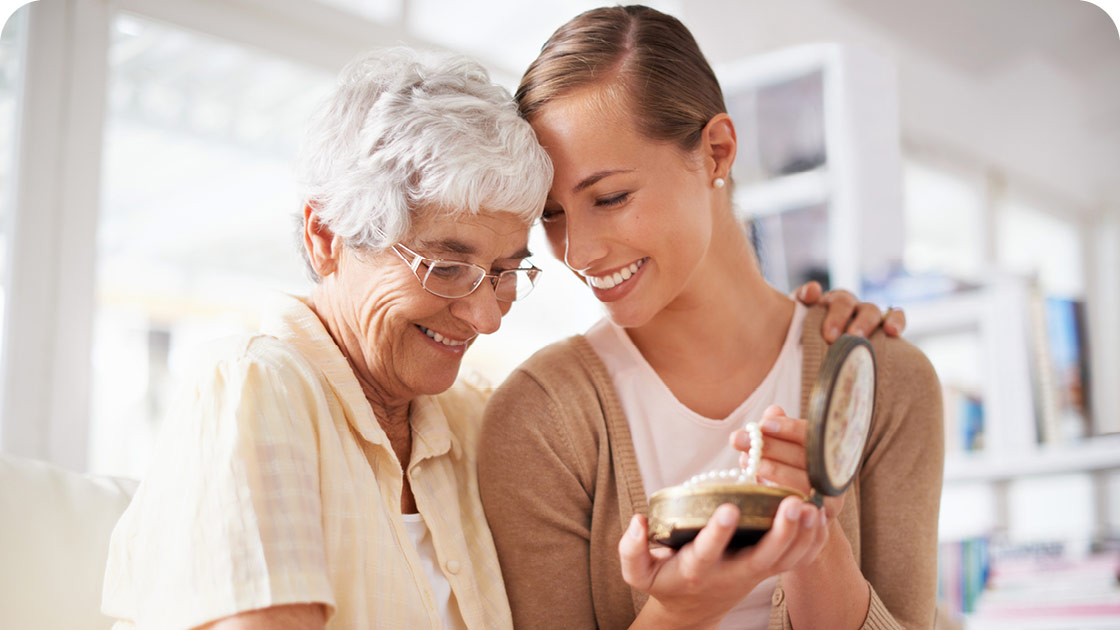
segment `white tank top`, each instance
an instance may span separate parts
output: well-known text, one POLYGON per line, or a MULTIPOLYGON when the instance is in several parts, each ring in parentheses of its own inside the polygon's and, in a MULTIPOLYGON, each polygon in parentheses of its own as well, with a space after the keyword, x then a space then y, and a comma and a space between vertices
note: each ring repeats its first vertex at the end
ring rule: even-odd
POLYGON ((417 550, 426 576, 431 586, 436 604, 445 630, 466 630, 466 626, 459 611, 458 606, 446 577, 441 571, 430 533, 421 514, 402 514, 407 533, 417 550))
MULTIPOLYGON (((786 338, 776 361, 757 388, 725 419, 711 419, 694 412, 679 401, 641 354, 623 329, 604 317, 584 335, 604 363, 613 382, 624 413, 627 418, 644 487, 648 495, 661 488, 682 483, 695 474, 713 469, 738 467, 739 452, 729 446, 729 435, 749 422, 760 420, 763 411, 771 404, 779 404, 791 417, 800 414, 802 348, 800 339, 807 308, 798 302, 795 307, 786 338)), ((768 627, 771 599, 777 578, 772 576, 760 584, 725 617, 720 627, 724 629, 763 630, 768 627)))

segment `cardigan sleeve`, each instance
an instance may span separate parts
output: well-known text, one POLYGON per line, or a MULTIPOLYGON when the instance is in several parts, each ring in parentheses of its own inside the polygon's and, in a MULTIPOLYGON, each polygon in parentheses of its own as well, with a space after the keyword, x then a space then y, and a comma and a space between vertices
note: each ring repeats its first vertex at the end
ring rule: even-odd
POLYGON ((590 525, 594 474, 584 469, 575 446, 565 408, 535 379, 524 370, 515 371, 493 395, 485 412, 479 452, 480 493, 494 539, 516 627, 520 630, 597 627, 590 574, 590 525))
POLYGON ((881 335, 876 340, 880 386, 877 396, 877 409, 860 474, 860 560, 863 573, 872 586, 875 595, 865 628, 932 628, 935 620, 937 585, 937 529, 944 463, 944 434, 941 387, 932 366, 919 349, 902 340, 883 339, 881 335), (875 610, 878 602, 886 610, 875 610))
POLYGON ((905 341, 886 339, 880 335, 874 340, 877 355, 879 382, 875 414, 859 477, 860 539, 860 562, 862 571, 872 588, 871 605, 863 628, 870 630, 903 628, 923 630, 934 626, 937 588, 937 528, 943 472, 944 436, 941 388, 932 366, 920 350, 905 341))

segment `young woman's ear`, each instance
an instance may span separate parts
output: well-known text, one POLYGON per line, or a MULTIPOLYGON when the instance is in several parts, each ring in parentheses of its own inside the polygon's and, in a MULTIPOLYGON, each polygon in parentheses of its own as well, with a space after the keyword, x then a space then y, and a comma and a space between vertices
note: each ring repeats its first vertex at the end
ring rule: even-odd
POLYGON ((341 253, 341 240, 321 221, 315 208, 310 203, 305 205, 303 237, 306 253, 312 267, 320 277, 325 277, 337 271, 339 257, 341 253))
POLYGON ((713 117, 704 128, 702 133, 701 148, 704 153, 706 167, 712 180, 721 179, 725 181, 729 179, 737 150, 737 139, 734 125, 729 115, 725 113, 720 113, 713 117))

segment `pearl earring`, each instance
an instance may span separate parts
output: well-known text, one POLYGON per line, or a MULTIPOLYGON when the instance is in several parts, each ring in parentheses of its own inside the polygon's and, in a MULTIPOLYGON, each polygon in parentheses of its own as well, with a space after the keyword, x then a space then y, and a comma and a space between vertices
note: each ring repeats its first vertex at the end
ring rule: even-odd
POLYGON ((722 177, 718 177, 714 180, 713 184, 715 188, 719 189, 724 187, 725 185, 725 181, 722 177))

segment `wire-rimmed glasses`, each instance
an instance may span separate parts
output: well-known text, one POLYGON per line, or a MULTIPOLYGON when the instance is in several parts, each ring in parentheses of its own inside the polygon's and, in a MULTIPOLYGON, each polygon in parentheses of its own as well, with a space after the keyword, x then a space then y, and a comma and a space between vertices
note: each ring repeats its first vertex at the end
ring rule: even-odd
POLYGON ((469 262, 426 258, 400 243, 392 245, 393 250, 407 264, 426 291, 440 297, 455 299, 468 296, 480 286, 484 279, 489 279, 493 286, 496 298, 501 301, 510 302, 522 299, 531 292, 543 271, 534 266, 505 270, 493 275, 482 267, 469 262))

